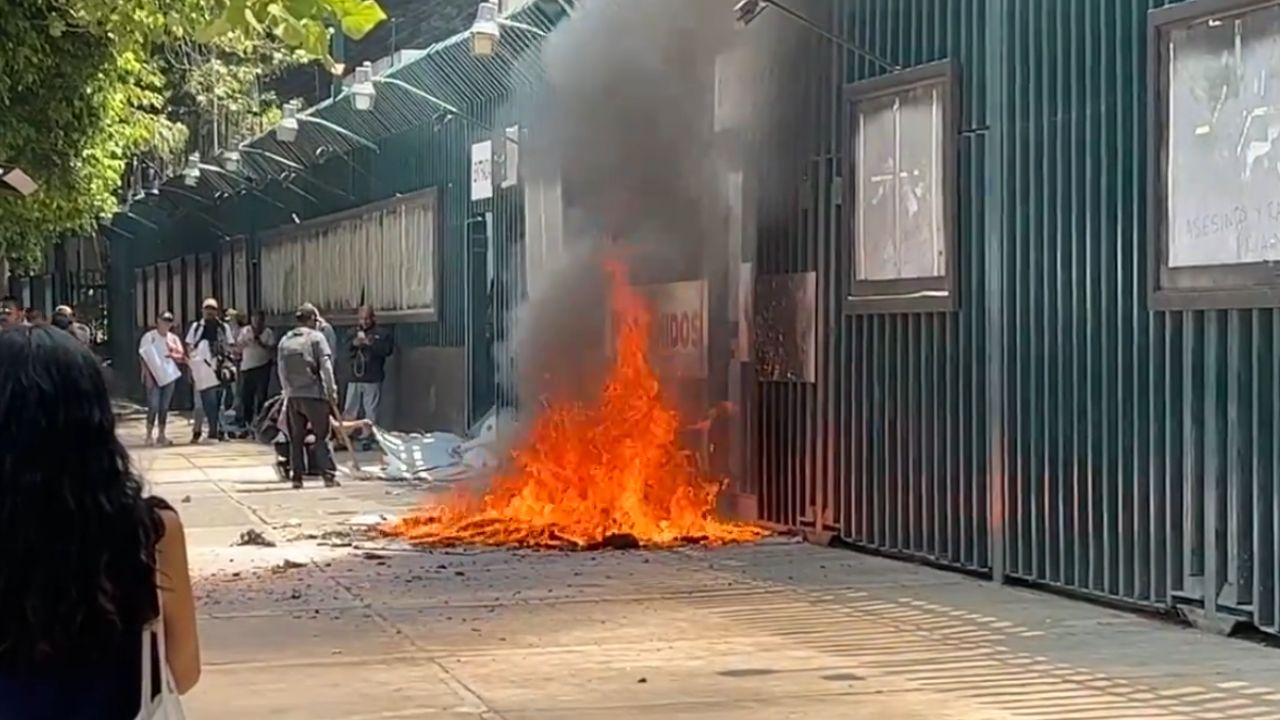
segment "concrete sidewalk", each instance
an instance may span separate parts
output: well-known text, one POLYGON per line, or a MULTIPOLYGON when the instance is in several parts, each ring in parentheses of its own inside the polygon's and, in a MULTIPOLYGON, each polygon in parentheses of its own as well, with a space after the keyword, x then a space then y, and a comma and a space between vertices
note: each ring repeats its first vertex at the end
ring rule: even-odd
POLYGON ((292 491, 275 481, 266 448, 237 444, 136 450, 135 459, 156 492, 175 503, 187 524, 198 583, 206 673, 187 703, 189 718, 367 720, 395 718, 545 720, 778 718, 959 719, 1280 718, 1280 651, 1042 594, 995 585, 921 567, 782 541, 718 550, 639 553, 416 552, 372 551, 316 539, 358 513, 402 511, 419 500, 423 490, 402 484, 349 483, 341 489, 292 491), (275 548, 229 547, 249 527, 280 541, 275 548))

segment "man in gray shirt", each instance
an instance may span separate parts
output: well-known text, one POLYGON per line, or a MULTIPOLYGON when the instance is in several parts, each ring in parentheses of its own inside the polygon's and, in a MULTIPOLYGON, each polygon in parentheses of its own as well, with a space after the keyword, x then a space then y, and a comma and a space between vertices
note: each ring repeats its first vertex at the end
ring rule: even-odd
POLYGON ((277 366, 282 392, 286 400, 286 417, 290 447, 291 480, 294 488, 302 488, 306 453, 305 441, 309 432, 315 437, 317 467, 309 469, 322 475, 326 487, 336 487, 336 468, 328 442, 332 409, 336 406, 337 390, 334 378, 331 347, 324 335, 316 329, 318 314, 310 304, 299 307, 295 315, 298 325, 279 340, 277 355, 277 366))

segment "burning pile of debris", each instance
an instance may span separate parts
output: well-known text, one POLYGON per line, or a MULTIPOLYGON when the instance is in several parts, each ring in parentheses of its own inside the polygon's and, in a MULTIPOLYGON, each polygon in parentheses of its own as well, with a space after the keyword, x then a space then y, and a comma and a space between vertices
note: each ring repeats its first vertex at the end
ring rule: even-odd
POLYGON ((714 512, 721 484, 701 474, 694 457, 680 446, 681 419, 662 399, 658 377, 648 358, 651 313, 628 283, 621 264, 610 264, 611 297, 616 325, 614 362, 600 396, 592 402, 566 401, 549 403, 536 418, 508 468, 499 471, 488 492, 481 499, 459 499, 446 505, 425 508, 384 528, 387 533, 417 544, 436 546, 477 545, 582 549, 632 547, 667 547, 691 543, 715 545, 754 541, 766 533, 758 527, 716 519, 714 512))

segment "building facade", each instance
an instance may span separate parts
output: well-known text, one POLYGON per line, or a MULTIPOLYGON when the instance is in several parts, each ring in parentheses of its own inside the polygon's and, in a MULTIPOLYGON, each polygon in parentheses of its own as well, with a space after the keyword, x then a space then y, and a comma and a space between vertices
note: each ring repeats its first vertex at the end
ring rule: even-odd
MULTIPOLYGON (((702 75, 709 144, 726 201, 722 235, 680 272, 648 278, 654 285, 703 284, 658 292, 676 320, 676 341, 702 342, 686 397, 737 408, 705 441, 711 466, 733 477, 728 502, 736 512, 861 547, 993 577, 1278 631, 1277 556, 1280 372, 1275 196, 1272 46, 1280 36, 1280 1, 1055 0, 795 0, 794 7, 840 43, 766 8, 702 75)), ((342 329, 361 301, 380 305, 401 349, 393 363, 394 424, 404 428, 463 429, 493 407, 516 404, 508 358, 516 307, 542 284, 564 237, 564 193, 583 192, 519 169, 539 85, 538 37, 512 32, 495 58, 472 58, 461 38, 402 55, 385 74, 435 98, 379 81, 373 113, 357 111, 345 97, 317 107, 290 142, 264 135, 241 152, 251 183, 206 171, 197 186, 172 185, 157 202, 112 225, 111 325, 117 363, 128 366, 135 332, 166 306, 187 320, 203 294, 285 315, 299 300, 314 300, 342 329)), ((550 29, 563 19, 568 4, 541 0, 516 11, 520 22, 550 29)))
POLYGON ((808 13, 849 47, 813 38, 814 50, 791 91, 807 108, 790 161, 800 168, 791 192, 757 202, 782 202, 793 221, 759 227, 754 252, 757 318, 769 274, 816 273, 817 361, 815 381, 756 384, 752 481, 761 517, 873 549, 1009 580, 1277 630, 1276 447, 1278 314, 1271 217, 1274 60, 1277 2, 861 0, 807 5, 808 13))

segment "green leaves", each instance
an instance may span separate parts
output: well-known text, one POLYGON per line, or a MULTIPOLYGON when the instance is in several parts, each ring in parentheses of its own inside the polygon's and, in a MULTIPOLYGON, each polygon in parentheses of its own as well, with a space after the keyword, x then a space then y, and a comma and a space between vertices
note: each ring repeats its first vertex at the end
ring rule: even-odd
POLYGON ((198 30, 196 37, 200 42, 209 43, 226 36, 234 34, 250 38, 273 35, 289 46, 301 50, 310 58, 324 62, 332 68, 334 64, 329 52, 330 27, 338 27, 346 35, 354 39, 361 39, 388 18, 377 0, 239 0, 227 0, 218 16, 198 30))
POLYGON ((341 28, 346 35, 357 40, 361 39, 388 18, 376 0, 330 0, 329 4, 333 13, 339 20, 341 28))
POLYGON ((359 40, 387 18, 377 0, 6 0, 0 43, 0 159, 24 168, 42 187, 35 196, 22 200, 0 199, 0 255, 16 259, 39 257, 44 246, 64 234, 91 230, 98 221, 115 213, 123 174, 130 160, 143 152, 155 157, 178 157, 184 151, 189 133, 207 133, 214 122, 233 139, 266 128, 280 112, 259 89, 259 78, 294 63, 317 59, 337 71, 330 54, 330 38, 336 30, 359 40))

